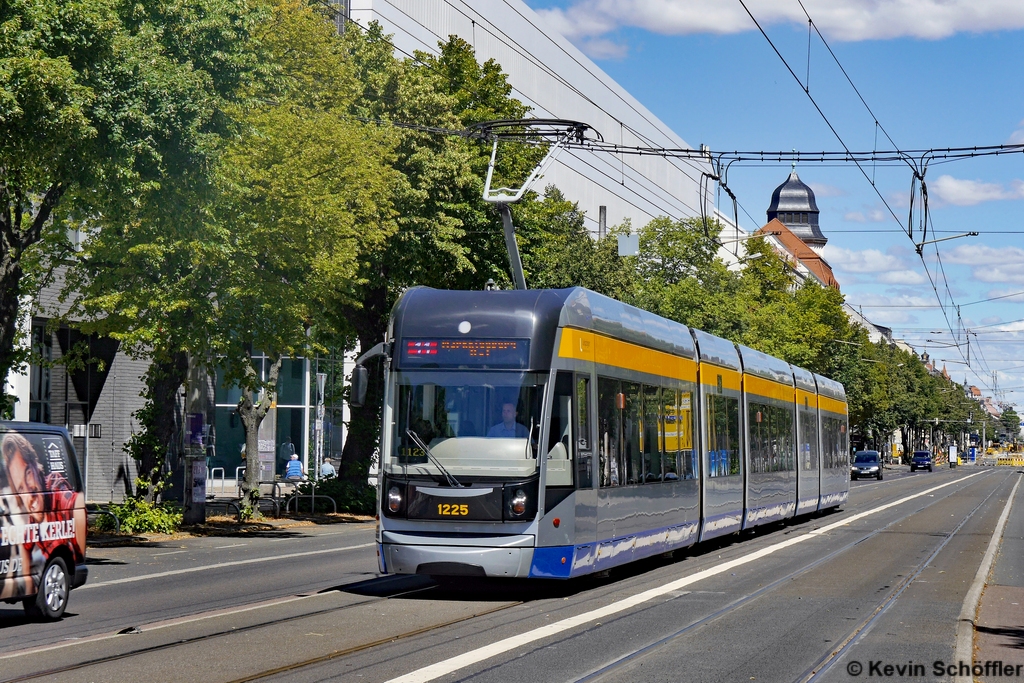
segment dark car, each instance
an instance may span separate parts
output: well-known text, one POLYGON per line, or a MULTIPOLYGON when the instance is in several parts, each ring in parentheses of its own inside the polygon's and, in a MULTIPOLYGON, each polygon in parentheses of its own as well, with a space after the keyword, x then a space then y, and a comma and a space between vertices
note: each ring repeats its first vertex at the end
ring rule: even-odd
POLYGON ((930 472, 933 471, 933 458, 931 453, 926 450, 920 450, 914 452, 911 460, 910 469, 912 473, 918 469, 926 469, 930 472))
POLYGON ((866 450, 868 451, 859 451, 854 454, 854 459, 851 468, 851 479, 855 480, 862 477, 868 477, 883 480, 882 462, 878 451, 866 450))

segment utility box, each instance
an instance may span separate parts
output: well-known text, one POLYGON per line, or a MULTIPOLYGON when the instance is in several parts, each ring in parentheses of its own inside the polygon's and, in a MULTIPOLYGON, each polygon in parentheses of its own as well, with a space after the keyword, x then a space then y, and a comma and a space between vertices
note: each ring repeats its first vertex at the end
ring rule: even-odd
POLYGON ((206 523, 206 512, 205 508, 206 496, 207 470, 205 452, 200 449, 190 449, 186 456, 186 463, 184 475, 185 491, 183 511, 183 523, 187 525, 206 523))

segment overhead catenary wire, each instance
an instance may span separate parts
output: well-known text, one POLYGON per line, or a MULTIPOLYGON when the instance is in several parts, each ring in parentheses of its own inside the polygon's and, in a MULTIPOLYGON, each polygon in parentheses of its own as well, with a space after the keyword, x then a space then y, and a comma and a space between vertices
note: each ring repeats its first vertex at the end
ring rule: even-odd
MULTIPOLYGON (((908 157, 917 156, 921 159, 934 160, 938 163, 962 159, 1024 152, 1024 145, 996 145, 965 148, 937 148, 925 150, 901 150, 896 146, 888 132, 881 124, 839 60, 812 20, 805 7, 800 3, 808 17, 809 31, 814 30, 871 116, 876 128, 882 132, 894 149, 880 151, 876 149, 869 153, 855 153, 851 151, 811 95, 809 89, 809 75, 810 65, 808 60, 808 76, 804 82, 805 92, 844 148, 844 152, 792 153, 792 157, 784 152, 747 152, 715 153, 721 161, 735 161, 745 164, 756 164, 778 163, 793 159, 804 163, 816 161, 823 163, 835 162, 854 163, 872 186, 903 232, 910 234, 911 226, 905 228, 862 165, 868 160, 881 164, 901 165, 908 164, 908 157)), ((687 166, 700 170, 709 155, 707 151, 689 150, 684 149, 674 150, 654 145, 642 146, 613 145, 582 140, 577 146, 593 151, 611 152, 621 157, 631 154, 656 154, 662 158, 698 162, 687 166)), ((926 263, 922 262, 950 330, 955 335, 951 321, 945 313, 947 308, 956 308, 939 252, 936 247, 937 273, 943 282, 938 283, 926 263), (948 298, 944 300, 938 293, 941 286, 948 298)), ((459 135, 465 132, 412 123, 388 122, 399 126, 434 134, 459 135)), ((700 197, 700 213, 704 222, 709 218, 705 204, 708 193, 702 186, 704 182, 698 182, 700 197)), ((737 201, 747 218, 757 223, 746 207, 737 201)), ((571 85, 563 78, 547 69, 544 70, 566 85, 571 85)), ((958 315, 957 331, 962 334, 965 329, 958 315)), ((528 58, 532 57, 521 50, 521 45, 510 46, 528 58)), ((637 139, 649 142, 635 130, 630 133, 637 139)), ((394 46, 396 50, 423 63, 413 55, 394 46)), ((847 230, 839 232, 882 232, 847 230)), ((772 42, 758 24, 758 28, 767 39, 772 42)), ((801 80, 789 69, 798 84, 801 80)), ((750 9, 740 0, 749 15, 750 9)), ((574 88, 579 95, 585 97, 583 93, 574 88)), ((456 3, 448 2, 454 9, 456 3)), ((483 30, 490 32, 486 26, 482 26, 483 30)), ((786 62, 776 48, 776 53, 786 62)), ((692 212, 694 207, 685 207, 692 212)), ((596 170, 593 164, 587 165, 596 170)))

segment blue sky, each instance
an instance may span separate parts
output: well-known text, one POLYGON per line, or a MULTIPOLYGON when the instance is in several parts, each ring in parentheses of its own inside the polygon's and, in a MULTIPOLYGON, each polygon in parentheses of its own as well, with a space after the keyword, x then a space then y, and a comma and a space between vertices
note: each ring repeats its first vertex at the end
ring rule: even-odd
MULTIPOLYGON (((931 164, 926 174, 933 225, 941 237, 974 230, 981 235, 925 247, 925 259, 960 340, 970 338, 970 368, 950 342, 951 336, 926 271, 911 242, 856 165, 798 164, 797 174, 816 191, 822 230, 829 239, 825 254, 850 302, 876 323, 892 327, 896 336, 945 363, 953 379, 979 385, 990 396, 994 371, 1009 403, 1024 403, 1024 154, 931 164), (979 303, 972 302, 1019 292, 1017 296, 979 303)), ((693 147, 704 143, 714 150, 762 150, 839 151, 843 147, 737 0, 525 0, 693 147)), ((1017 0, 804 0, 804 5, 882 126, 901 150, 1024 143, 1024 90, 1021 86, 1024 57, 1024 3, 1017 0)), ((874 150, 892 149, 816 34, 810 41, 809 91, 851 150, 874 150)), ((808 24, 798 0, 747 0, 747 5, 801 80, 808 72, 808 24)), ((772 190, 786 179, 790 166, 734 166, 728 179, 741 204, 740 223, 746 228, 761 227, 772 190)), ((908 221, 909 167, 864 167, 904 227, 908 221)))

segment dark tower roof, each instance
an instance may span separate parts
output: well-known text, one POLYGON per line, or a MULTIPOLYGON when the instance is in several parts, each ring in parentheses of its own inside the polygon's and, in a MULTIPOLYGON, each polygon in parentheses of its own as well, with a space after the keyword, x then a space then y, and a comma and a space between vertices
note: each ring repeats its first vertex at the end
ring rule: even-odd
POLYGON ((813 190, 801 181, 794 170, 785 182, 773 191, 771 203, 767 211, 768 221, 778 219, 805 243, 814 248, 820 248, 827 243, 827 239, 819 229, 819 214, 813 190))

